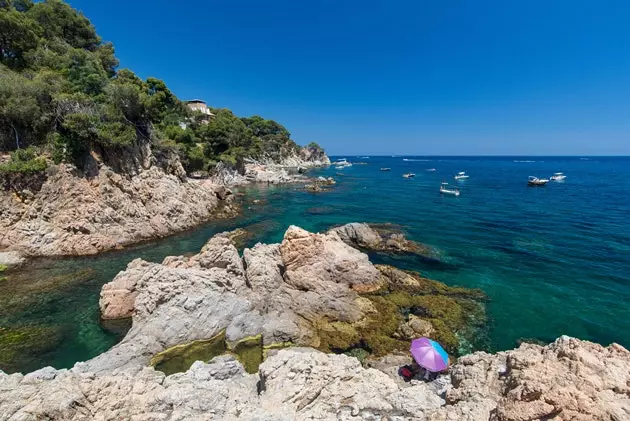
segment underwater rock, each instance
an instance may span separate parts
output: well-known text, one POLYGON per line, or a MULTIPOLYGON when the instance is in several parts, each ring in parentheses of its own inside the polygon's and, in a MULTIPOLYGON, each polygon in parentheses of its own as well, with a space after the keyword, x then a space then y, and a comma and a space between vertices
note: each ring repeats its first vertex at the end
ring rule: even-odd
POLYGON ((342 240, 351 246, 356 248, 391 253, 406 253, 415 254, 431 260, 439 260, 439 255, 435 250, 425 245, 407 239, 403 233, 393 226, 385 224, 350 223, 339 227, 332 228, 329 232, 336 232, 342 240))

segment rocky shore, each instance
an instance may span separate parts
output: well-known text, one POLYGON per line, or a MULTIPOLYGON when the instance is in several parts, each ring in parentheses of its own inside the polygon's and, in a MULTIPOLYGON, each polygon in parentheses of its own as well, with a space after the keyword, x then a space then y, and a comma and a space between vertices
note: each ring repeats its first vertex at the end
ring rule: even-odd
POLYGON ((192 228, 211 219, 235 216, 238 211, 229 186, 253 182, 270 183, 284 183, 308 180, 297 172, 298 167, 303 169, 330 163, 324 151, 305 148, 297 156, 291 156, 280 162, 248 163, 243 175, 226 167, 219 167, 216 176, 208 179, 189 179, 175 154, 154 154, 147 143, 119 156, 99 156, 93 153, 86 168, 80 171, 74 166, 65 164, 51 166, 44 177, 0 186, 0 264, 13 265, 24 257, 64 255, 89 255, 123 247, 130 244, 162 237, 192 228), (295 174, 290 173, 287 167, 296 168, 295 174))
POLYGON ((396 374, 398 366, 408 362, 408 336, 425 334, 446 343, 451 338, 458 339, 462 326, 471 322, 462 318, 465 313, 482 307, 482 292, 450 287, 392 267, 373 265, 354 243, 366 244, 366 227, 352 224, 319 235, 291 226, 280 244, 259 244, 239 254, 228 232, 211 238, 198 255, 168 257, 160 264, 136 260, 101 290, 100 309, 103 319, 132 318, 132 328, 118 346, 69 370, 42 369, 27 375, 0 373, 0 421, 19 420, 220 419, 291 420, 295 419, 486 420, 624 420, 630 417, 630 352, 616 344, 606 347, 564 336, 548 346, 524 344, 517 349, 493 354, 479 352, 458 358, 447 373, 428 383, 417 379, 405 384, 396 374))

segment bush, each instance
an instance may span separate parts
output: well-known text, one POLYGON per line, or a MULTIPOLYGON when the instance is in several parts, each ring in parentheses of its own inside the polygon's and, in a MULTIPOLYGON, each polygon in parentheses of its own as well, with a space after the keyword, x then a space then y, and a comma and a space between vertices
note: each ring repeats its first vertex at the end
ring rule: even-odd
POLYGON ((30 174, 42 172, 48 167, 45 158, 37 156, 35 151, 32 147, 25 149, 18 149, 11 154, 11 160, 4 164, 0 165, 0 173, 19 173, 30 174))

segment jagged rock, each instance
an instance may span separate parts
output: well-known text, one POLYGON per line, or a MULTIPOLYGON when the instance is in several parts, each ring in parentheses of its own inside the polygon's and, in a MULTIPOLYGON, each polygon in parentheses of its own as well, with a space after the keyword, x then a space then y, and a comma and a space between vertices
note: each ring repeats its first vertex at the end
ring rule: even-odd
POLYGON ((323 149, 317 147, 311 146, 305 146, 300 151, 300 158, 308 164, 315 166, 328 166, 332 163, 329 158, 325 153, 323 149))
POLYGON ((223 214, 234 215, 235 209, 228 203, 232 197, 226 196, 226 201, 218 200, 217 191, 225 188, 206 181, 196 180, 182 181, 180 175, 166 173, 160 165, 150 165, 145 168, 139 162, 137 168, 130 173, 118 173, 103 165, 91 179, 78 174, 75 168, 69 165, 58 165, 40 189, 28 203, 19 200, 7 191, 0 189, 0 248, 18 251, 26 256, 75 255, 93 254, 122 247, 135 242, 161 237, 190 228, 214 217, 221 204, 226 204, 221 210, 223 214))
MULTIPOLYGON (((396 367, 410 361, 410 357, 387 357, 369 364, 380 369, 364 368, 356 358, 343 355, 329 355, 310 349, 294 348, 276 351, 277 346, 317 344, 322 326, 349 336, 378 309, 352 289, 358 286, 370 289, 382 281, 381 271, 373 267, 364 254, 345 244, 336 233, 314 234, 290 226, 281 245, 258 245, 244 251, 245 266, 239 260, 233 244, 225 235, 214 236, 197 256, 166 258, 162 265, 135 259, 103 291, 123 291, 119 294, 106 294, 100 305, 110 314, 120 308, 127 315, 133 295, 132 327, 121 343, 90 361, 78 363, 70 370, 42 369, 27 375, 0 373, 0 421, 40 419, 63 420, 176 419, 315 420, 476 420, 511 421, 553 419, 562 420, 624 420, 630 418, 630 352, 619 345, 602 346, 564 336, 548 346, 525 344, 514 350, 491 354, 480 352, 459 358, 450 369, 450 374, 428 384, 415 380, 405 383, 395 376, 396 367), (179 349, 185 349, 190 360, 179 372, 168 376, 148 366, 154 356, 175 355, 179 349), (212 357, 229 349, 241 358, 237 348, 244 343, 253 345, 246 349, 259 360, 268 355, 256 373, 249 360, 243 366, 231 356, 212 357), (226 346, 209 356, 196 350, 207 342, 226 346)), ((445 293, 461 293, 457 289, 423 281, 426 291, 443 288, 445 293)), ((415 332, 430 327, 410 317, 406 324, 415 332)), ((410 274, 389 269, 384 272, 404 283, 410 274)))
POLYGON ((401 338, 410 340, 415 338, 422 337, 432 337, 435 331, 430 321, 422 319, 412 314, 411 314, 406 322, 402 324, 399 328, 398 333, 401 338))
POLYGON ((286 232, 280 250, 285 268, 285 281, 300 290, 325 292, 329 285, 344 284, 356 291, 363 292, 373 291, 380 287, 380 274, 370 262, 366 255, 350 247, 343 242, 336 233, 324 234, 313 234, 295 226, 291 226, 286 232))
POLYGON ((407 239, 403 233, 392 227, 387 225, 371 225, 363 223, 352 223, 331 229, 329 232, 336 232, 343 241, 354 247, 378 251, 397 253, 410 253, 434 260, 440 259, 437 252, 429 247, 407 239))

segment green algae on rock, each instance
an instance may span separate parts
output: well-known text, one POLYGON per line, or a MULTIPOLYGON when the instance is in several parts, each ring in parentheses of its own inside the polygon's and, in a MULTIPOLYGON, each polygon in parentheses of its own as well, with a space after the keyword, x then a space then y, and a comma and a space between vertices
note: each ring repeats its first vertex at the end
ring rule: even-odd
POLYGON ((233 345, 228 345, 228 349, 234 354, 244 367, 245 371, 251 374, 257 373, 260 365, 263 361, 263 339, 261 334, 251 337, 245 338, 237 342, 233 345))
POLYGON ((376 265, 384 278, 383 287, 379 290, 362 296, 372 303, 375 311, 369 313, 366 318, 356 323, 336 322, 318 322, 317 333, 320 341, 318 349, 328 352, 349 352, 354 349, 363 349, 375 356, 383 356, 391 352, 406 351, 413 336, 428 336, 441 343, 450 354, 459 355, 462 344, 474 342, 478 329, 484 325, 486 320, 485 309, 482 303, 485 299, 483 292, 479 290, 448 286, 437 281, 424 278, 417 273, 404 271, 385 265, 376 265), (417 331, 412 328, 403 329, 412 318, 421 331, 417 331))
POLYGON ((0 370, 7 372, 14 372, 19 371, 22 366, 32 361, 42 354, 56 347, 62 339, 58 330, 54 328, 45 326, 23 326, 19 327, 0 327, 0 370))
POLYGON ((225 339, 225 330, 213 337, 208 339, 193 341, 188 343, 176 345, 159 353, 152 358, 150 363, 155 369, 163 372, 167 375, 187 371, 196 360, 208 361, 217 356, 224 354, 227 350, 225 339))
POLYGON ((259 365, 263 362, 262 334, 243 339, 230 346, 226 341, 226 332, 224 330, 212 338, 194 341, 173 346, 157 354, 151 359, 150 363, 155 369, 163 372, 167 375, 184 372, 190 368, 195 361, 202 361, 207 362, 218 356, 226 354, 232 354, 239 360, 248 373, 257 373, 259 365))

